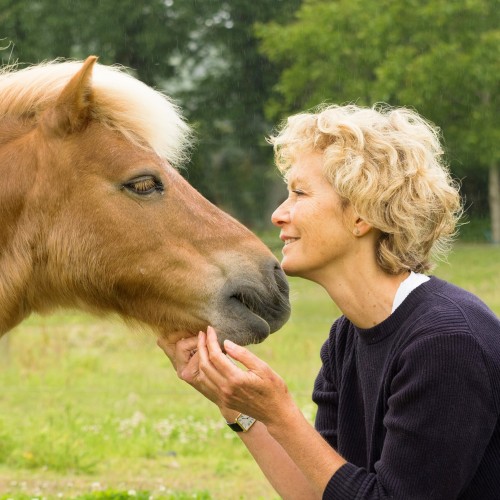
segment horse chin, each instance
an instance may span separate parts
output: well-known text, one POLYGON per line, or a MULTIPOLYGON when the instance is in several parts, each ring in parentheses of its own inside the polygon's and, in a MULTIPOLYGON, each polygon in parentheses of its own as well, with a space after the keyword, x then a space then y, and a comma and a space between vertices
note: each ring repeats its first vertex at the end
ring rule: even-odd
POLYGON ((269 335, 272 331, 268 322, 258 314, 250 310, 237 299, 231 299, 231 306, 225 309, 225 314, 215 318, 212 324, 216 331, 220 345, 223 346, 224 339, 230 340, 235 343, 242 346, 263 342, 269 335))
POLYGON ((215 329, 221 349, 225 340, 230 340, 235 343, 242 346, 261 343, 272 333, 278 330, 287 320, 290 314, 290 309, 283 308, 279 309, 279 315, 271 309, 266 309, 258 305, 257 301, 253 301, 248 298, 248 294, 234 294, 227 296, 218 302, 207 315, 201 315, 192 323, 184 317, 181 325, 160 328, 159 336, 167 339, 169 343, 174 343, 181 339, 196 336, 201 331, 207 331, 207 327, 211 326, 215 329), (199 318, 205 316, 205 320, 200 322, 199 318))
POLYGON ((259 332, 255 329, 245 331, 241 327, 237 330, 221 330, 217 331, 217 335, 219 343, 223 349, 224 340, 230 340, 235 343, 241 346, 244 346, 252 344, 257 344, 263 342, 269 335, 269 327, 265 328, 264 324, 267 325, 267 323, 263 322, 263 327, 261 331, 259 332))
MULTIPOLYGON (((263 319, 254 314, 250 322, 241 321, 234 325, 228 325, 226 321, 220 324, 216 321, 213 326, 216 331, 219 344, 224 351, 224 340, 230 340, 238 345, 245 346, 251 344, 256 344, 262 342, 269 336, 270 332, 269 324, 263 319)), ((182 329, 159 329, 157 333, 159 338, 166 339, 169 344, 174 344, 183 339, 197 336, 200 330, 206 331, 206 328, 197 329, 196 331, 186 328, 182 329)))

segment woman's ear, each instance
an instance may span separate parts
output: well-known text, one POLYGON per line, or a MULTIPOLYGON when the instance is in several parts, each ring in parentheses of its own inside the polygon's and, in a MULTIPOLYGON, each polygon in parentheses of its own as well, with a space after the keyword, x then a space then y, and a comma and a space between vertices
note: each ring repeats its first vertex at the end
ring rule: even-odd
POLYGON ((354 236, 359 237, 363 236, 369 232, 373 227, 373 226, 360 217, 357 217, 354 224, 353 232, 354 236))

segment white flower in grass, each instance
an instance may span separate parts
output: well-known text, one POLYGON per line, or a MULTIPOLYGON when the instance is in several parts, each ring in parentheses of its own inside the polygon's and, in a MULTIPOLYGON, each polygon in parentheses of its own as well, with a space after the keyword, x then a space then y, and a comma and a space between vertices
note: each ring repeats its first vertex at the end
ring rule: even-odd
POLYGON ((187 444, 190 440, 189 434, 183 431, 181 431, 178 438, 179 442, 183 444, 187 444))
POLYGON ((96 491, 102 489, 101 483, 99 482, 92 482, 90 486, 92 491, 96 491))
POLYGON ((82 431, 91 434, 100 434, 101 432, 101 426, 96 424, 92 424, 90 425, 86 425, 82 427, 82 431))
POLYGON ((155 428, 156 432, 164 439, 168 439, 172 433, 175 429, 175 426, 173 422, 169 420, 165 419, 160 421, 156 423, 155 428))
POLYGON ((118 428, 119 432, 123 434, 130 435, 132 431, 138 427, 146 421, 146 417, 141 411, 137 411, 128 419, 124 419, 118 422, 118 428))

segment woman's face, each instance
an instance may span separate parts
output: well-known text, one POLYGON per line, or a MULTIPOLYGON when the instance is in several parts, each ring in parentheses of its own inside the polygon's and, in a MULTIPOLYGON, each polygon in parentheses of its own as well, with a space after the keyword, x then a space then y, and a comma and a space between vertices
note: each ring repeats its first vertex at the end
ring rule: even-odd
POLYGON ((347 261, 352 253, 352 247, 354 239, 352 232, 353 228, 348 228, 350 209, 343 210, 340 197, 325 176, 323 169, 323 155, 316 153, 308 153, 298 157, 289 172, 288 183, 288 197, 275 211, 272 216, 272 222, 281 229, 280 238, 284 243, 282 265, 285 272, 291 276, 298 276, 320 282, 326 270, 340 270, 343 262, 347 261))

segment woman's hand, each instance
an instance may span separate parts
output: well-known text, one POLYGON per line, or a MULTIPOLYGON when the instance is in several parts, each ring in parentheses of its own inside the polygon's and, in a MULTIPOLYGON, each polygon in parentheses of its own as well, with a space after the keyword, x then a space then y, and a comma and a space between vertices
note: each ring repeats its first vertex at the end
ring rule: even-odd
POLYGON ((170 360, 177 373, 178 377, 192 386, 210 400, 222 408, 220 402, 217 397, 217 394, 212 392, 203 382, 203 376, 200 377, 199 364, 199 356, 197 352, 199 339, 196 337, 192 337, 182 338, 174 343, 167 339, 161 338, 157 341, 158 346, 163 350, 170 360))
POLYGON ((188 383, 219 407, 229 421, 240 412, 247 414, 267 425, 282 422, 284 418, 291 417, 293 413, 299 411, 292 399, 284 382, 270 367, 247 349, 226 340, 224 346, 227 354, 244 366, 246 370, 241 369, 223 353, 218 342, 216 332, 212 327, 208 327, 207 333, 200 332, 198 337, 184 338, 173 344, 164 339, 158 340, 158 344, 165 352, 171 361, 179 377, 188 383))
POLYGON ((292 399, 284 382, 268 365, 247 349, 226 340, 224 346, 227 356, 223 353, 219 345, 215 330, 208 326, 207 333, 201 332, 198 337, 197 354, 199 364, 197 378, 210 393, 214 395, 219 402, 219 406, 228 408, 247 414, 268 425, 274 422, 278 423, 288 416, 299 411, 292 399), (229 356, 242 364, 247 370, 242 370, 227 357, 229 356))

